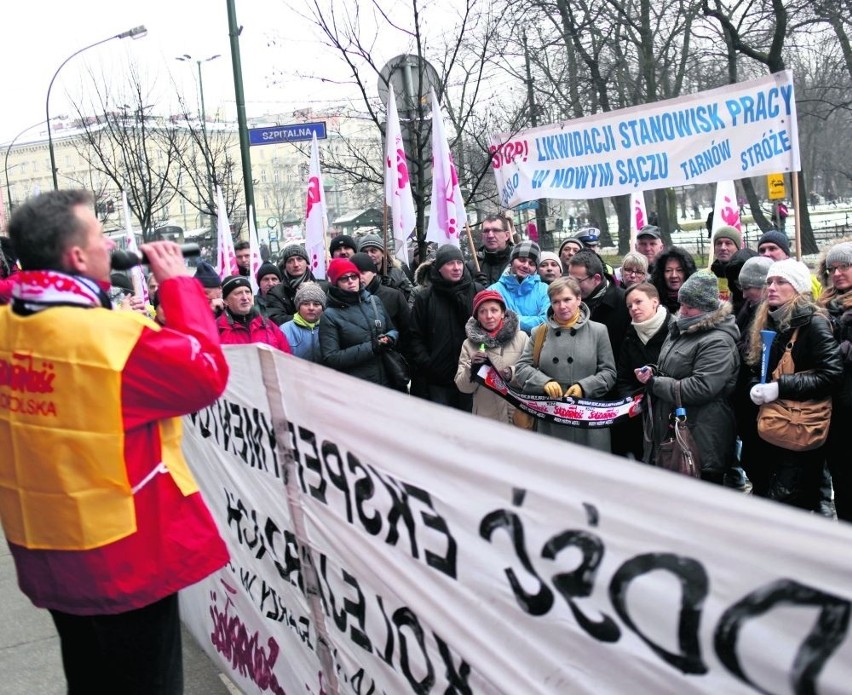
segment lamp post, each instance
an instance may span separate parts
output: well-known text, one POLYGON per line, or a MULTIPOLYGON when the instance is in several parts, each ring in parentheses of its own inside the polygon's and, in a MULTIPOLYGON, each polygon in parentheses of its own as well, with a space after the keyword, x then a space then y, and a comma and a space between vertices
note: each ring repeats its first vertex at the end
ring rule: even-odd
POLYGON ((10 184, 9 183, 9 170, 8 161, 11 150, 16 142, 23 134, 36 127, 43 124, 44 120, 27 127, 18 133, 11 141, 6 149, 4 161, 4 171, 6 184, 7 198, 9 214, 11 214, 12 205, 10 184))
POLYGON ((129 37, 135 39, 144 37, 147 33, 147 30, 143 24, 128 30, 101 40, 86 46, 76 51, 62 62, 51 79, 47 92, 45 107, 45 111, 48 134, 48 143, 53 184, 54 190, 58 190, 58 181, 50 120, 49 103, 51 90, 55 80, 62 68, 72 59, 81 53, 102 44, 115 39, 123 39, 129 37))

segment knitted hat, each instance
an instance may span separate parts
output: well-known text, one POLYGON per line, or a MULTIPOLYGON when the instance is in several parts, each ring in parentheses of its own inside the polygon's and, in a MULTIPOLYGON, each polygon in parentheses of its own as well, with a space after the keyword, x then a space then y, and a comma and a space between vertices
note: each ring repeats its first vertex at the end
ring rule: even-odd
POLYGON ((378 269, 372 258, 367 254, 363 252, 359 252, 350 257, 350 261, 358 268, 359 272, 366 271, 377 273, 378 269))
POLYGON ((336 286, 339 278, 344 275, 349 274, 357 274, 360 278, 360 271, 349 259, 343 258, 336 258, 331 260, 326 271, 326 275, 331 285, 336 286))
POLYGON ((585 246, 596 246, 599 244, 600 230, 595 227, 588 227, 579 230, 577 233, 575 238, 581 242, 585 246))
POLYGON ((352 237, 347 235, 339 235, 332 239, 329 245, 329 253, 333 254, 337 249, 344 247, 350 248, 354 251, 358 250, 358 245, 352 237))
POLYGON ((518 258, 528 258, 532 260, 537 267, 541 253, 539 245, 535 242, 531 241, 522 241, 512 247, 512 250, 510 256, 510 263, 518 258))
POLYGON ((762 244, 769 243, 774 244, 783 250, 788 257, 790 256, 790 252, 789 241, 786 234, 776 229, 770 229, 761 236, 757 245, 758 253, 762 244))
POLYGON ((299 244, 291 244, 284 248, 283 252, 281 253, 280 264, 284 265, 289 258, 296 256, 303 258, 306 262, 310 263, 310 258, 304 246, 299 244))
POLYGON ((742 235, 737 229, 731 226, 724 225, 718 228, 714 233, 712 237, 713 244, 719 239, 724 238, 731 240, 738 249, 742 248, 742 235))
POLYGON ((438 270, 449 262, 455 260, 464 262, 464 258, 460 248, 451 244, 444 244, 438 248, 433 265, 433 267, 438 270))
POLYGON ((739 285, 743 289, 751 287, 756 288, 762 288, 765 284, 768 269, 774 263, 773 259, 763 256, 758 256, 746 260, 741 269, 738 278, 739 285))
POLYGON ((221 286, 221 281, 213 266, 204 261, 199 261, 196 268, 195 277, 201 284, 205 288, 216 288, 221 286))
POLYGON ((245 287, 251 290, 251 285, 249 281, 246 277, 239 275, 233 275, 225 278, 222 283, 222 297, 223 299, 227 298, 229 294, 238 288, 245 287))
POLYGON ((692 275, 683 283, 678 292, 678 301, 683 305, 706 312, 715 311, 719 306, 718 282, 715 275, 705 272, 697 272, 692 275))
POLYGON ((265 261, 259 268, 256 274, 256 279, 258 284, 262 278, 267 275, 275 275, 280 282, 282 279, 282 275, 280 269, 275 265, 265 261))
POLYGON ((368 248, 376 248, 384 250, 385 246, 381 236, 374 234, 368 234, 361 238, 357 249, 359 252, 364 251, 368 248))
POLYGON ((852 265, 852 243, 848 242, 844 242, 835 245, 830 248, 827 254, 825 262, 826 267, 829 271, 832 265, 843 264, 848 264, 852 265))
POLYGON ((308 281, 301 283, 295 293, 294 302, 297 309, 304 303, 309 302, 314 302, 319 303, 324 309, 326 305, 326 295, 321 286, 317 283, 308 281))
POLYGON ((648 224, 644 226, 639 230, 637 234, 637 238, 645 236, 649 236, 657 239, 661 239, 661 235, 659 227, 655 225, 648 224))
POLYGON ((505 312, 507 308, 505 299, 498 291, 487 289, 479 292, 474 296, 472 307, 472 316, 476 317, 478 309, 485 301, 495 301, 501 304, 505 312))
POLYGON ((578 251, 583 249, 583 243, 579 240, 575 238, 569 238, 562 242, 559 248, 559 255, 561 256, 562 252, 566 245, 570 244, 576 246, 578 251))
POLYGON ((564 270, 560 257, 555 253, 551 251, 541 251, 538 264, 540 265, 546 260, 555 261, 559 267, 560 271, 564 272, 564 270))
POLYGON ((810 272, 807 266, 800 261, 792 259, 784 259, 786 260, 776 261, 768 268, 767 277, 778 277, 783 279, 790 283, 799 294, 801 294, 812 291, 811 278, 810 272))

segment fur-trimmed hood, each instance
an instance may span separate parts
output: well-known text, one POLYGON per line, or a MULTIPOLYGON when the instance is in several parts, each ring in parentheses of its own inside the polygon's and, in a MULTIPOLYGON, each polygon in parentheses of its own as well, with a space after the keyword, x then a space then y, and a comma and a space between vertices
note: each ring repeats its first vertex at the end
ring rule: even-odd
POLYGON ((735 341, 739 338, 739 331, 732 313, 732 305, 728 302, 722 302, 716 311, 708 312, 696 319, 701 319, 689 324, 682 332, 677 324, 683 319, 675 316, 675 320, 671 325, 671 330, 673 335, 678 335, 682 333, 686 335, 702 332, 717 328, 727 332, 733 337, 735 341))
POLYGON ((493 336, 486 332, 475 317, 471 317, 467 322, 465 328, 467 337, 473 342, 479 344, 484 344, 489 349, 499 347, 511 341, 519 329, 519 321, 517 315, 510 309, 505 312, 503 327, 493 336))
POLYGON ((429 257, 417 266, 414 272, 414 277, 415 285, 423 287, 430 285, 429 275, 431 267, 434 261, 434 257, 429 257))

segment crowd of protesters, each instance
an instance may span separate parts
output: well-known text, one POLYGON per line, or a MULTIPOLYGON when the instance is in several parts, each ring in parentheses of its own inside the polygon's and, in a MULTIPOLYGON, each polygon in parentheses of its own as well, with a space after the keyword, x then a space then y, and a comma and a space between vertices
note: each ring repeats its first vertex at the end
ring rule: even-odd
MULTIPOLYGON (((210 265, 201 261, 195 274, 205 291, 223 344, 260 342, 333 369, 437 403, 516 425, 515 407, 472 377, 482 364, 491 365, 519 394, 542 395, 556 401, 581 398, 605 401, 645 394, 644 414, 596 430, 539 422, 538 431, 654 466, 662 443, 672 436, 672 414, 677 396, 685 407, 701 456, 701 478, 816 512, 852 521, 852 476, 845 461, 840 428, 852 410, 852 243, 843 239, 824 250, 815 276, 803 263, 790 258, 790 241, 782 229, 764 232, 755 249, 745 247, 739 230, 724 225, 713 232, 713 264, 702 271, 687 249, 665 245, 659 228, 649 224, 638 232, 634 247, 614 270, 599 256, 599 229, 582 228, 555 251, 542 251, 535 242, 515 238, 506 217, 496 214, 485 217, 475 260, 465 260, 460 248, 445 244, 412 271, 388 253, 380 236, 371 233, 358 240, 343 234, 331 240, 326 278, 314 278, 305 247, 293 244, 257 271, 254 297, 248 276, 249 257, 243 244, 236 249, 240 273, 221 280, 210 265), (762 440, 757 431, 758 406, 779 399, 817 399, 830 396, 834 402, 826 444, 806 452, 791 452, 762 440), (401 389, 388 371, 387 352, 402 354, 409 368, 409 387, 401 389), (761 329, 778 334, 769 355, 769 378, 761 383, 761 329), (797 365, 794 373, 771 375, 787 349, 797 365)), ((153 308, 158 306, 156 286, 149 286, 153 308)), ((156 320, 168 326, 168 317, 159 312, 156 320)))

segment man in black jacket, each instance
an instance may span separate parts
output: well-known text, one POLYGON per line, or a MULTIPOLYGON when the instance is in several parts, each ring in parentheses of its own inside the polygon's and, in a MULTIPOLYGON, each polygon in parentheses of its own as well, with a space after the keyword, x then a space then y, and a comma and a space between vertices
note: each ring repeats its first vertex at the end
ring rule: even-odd
POLYGON ((374 261, 365 253, 356 253, 348 259, 359 269, 363 288, 382 302, 394 326, 399 331, 399 339, 397 345, 397 349, 408 357, 407 353, 410 318, 410 309, 404 294, 399 289, 383 284, 374 261))
POLYGON ((412 380, 412 395, 419 395, 431 401, 470 412, 472 408, 472 395, 459 393, 454 381, 462 345, 466 339, 465 326, 472 313, 473 298, 483 287, 474 281, 464 263, 460 248, 450 245, 444 245, 438 249, 435 259, 429 271, 431 285, 416 295, 411 315, 410 350, 415 370, 412 380))
MULTIPOLYGON (((275 324, 280 325, 292 319, 297 310, 295 303, 295 292, 302 283, 308 281, 316 281, 309 268, 310 259, 304 246, 297 244, 291 244, 284 249, 279 260, 279 268, 282 272, 281 283, 271 288, 266 297, 267 315, 275 324)), ((319 282, 324 291, 328 288, 326 282, 319 282)))
POLYGON ((482 245, 477 252, 477 258, 479 262, 479 272, 472 262, 468 262, 467 267, 476 281, 486 287, 496 282, 509 264, 512 249, 511 236, 506 220, 501 214, 490 214, 484 218, 481 228, 482 245))

